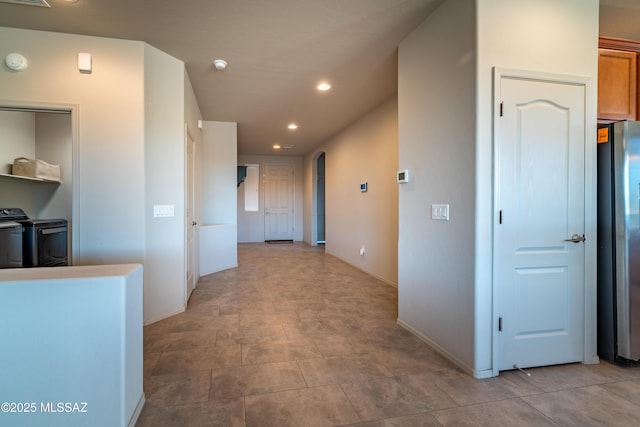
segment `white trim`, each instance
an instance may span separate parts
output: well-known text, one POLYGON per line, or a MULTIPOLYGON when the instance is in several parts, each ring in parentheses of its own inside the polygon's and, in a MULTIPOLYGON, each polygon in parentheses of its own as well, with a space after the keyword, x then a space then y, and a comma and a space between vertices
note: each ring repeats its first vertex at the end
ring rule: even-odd
POLYGON ((136 406, 132 414, 128 423, 128 427, 133 427, 135 426, 143 408, 145 403, 145 396, 144 392, 143 392, 140 397, 136 406))
MULTIPOLYGON (((185 121, 184 126, 183 144, 184 168, 183 178, 184 182, 183 202, 185 209, 184 221, 183 225, 184 231, 183 247, 184 251, 183 264, 183 272, 182 277, 184 277, 183 286, 183 304, 186 308, 190 295, 189 290, 189 263, 193 261, 189 259, 189 254, 188 229, 190 225, 187 220, 194 213, 187 214, 187 212, 192 210, 188 202, 189 198, 188 190, 190 183, 188 182, 189 172, 189 168, 193 169, 189 164, 189 158, 188 154, 189 146, 189 141, 193 139, 190 134, 188 129, 188 125, 185 121)), ((191 174, 195 173, 192 169, 191 174)), ((194 271, 191 275, 195 275, 194 271)), ((194 181, 192 175, 192 182, 194 181)))
POLYGON ((243 166, 247 167, 247 172, 246 176, 244 180, 243 193, 243 211, 252 213, 260 211, 260 189, 261 185, 260 174, 260 163, 244 163, 243 166), (247 191, 250 190, 249 185, 249 179, 248 181, 249 174, 248 172, 249 168, 256 168, 257 172, 257 180, 256 184, 257 188, 257 205, 255 211, 254 209, 248 210, 247 207, 247 191))
POLYGON ((144 322, 143 326, 148 326, 159 321, 163 320, 186 311, 186 306, 179 309, 168 313, 164 313, 159 316, 149 319, 145 322, 144 322))
POLYGON ((476 370, 459 359, 454 355, 409 325, 400 319, 397 319, 397 324, 417 337, 431 347, 448 360, 460 368, 464 372, 478 379, 485 379, 494 376, 491 370, 482 370, 480 371, 476 370))
POLYGON ((186 214, 187 208, 190 212, 190 220, 196 222, 196 226, 192 226, 185 221, 185 233, 184 238, 185 258, 185 268, 183 276, 185 279, 184 305, 186 309, 189 299, 196 287, 200 278, 200 247, 199 238, 200 222, 196 207, 198 206, 197 169, 195 162, 197 154, 197 142, 190 130, 188 123, 185 122, 184 147, 184 160, 185 164, 184 175, 185 188, 184 189, 185 220, 187 216, 186 214), (189 249, 188 244, 188 227, 192 227, 193 261, 188 258, 189 249), (189 286, 188 280, 189 262, 193 268, 192 274, 194 287, 189 294, 188 290, 189 286), (191 185, 192 195, 191 206, 188 202, 189 198, 188 190, 191 185), (188 146, 190 142, 192 145, 192 152, 190 159, 188 155, 188 146), (188 182, 189 173, 187 168, 191 168, 191 183, 188 182))
MULTIPOLYGON (((582 363, 589 364, 598 363, 597 348, 597 296, 596 269, 597 247, 596 208, 596 189, 597 185, 596 166, 596 107, 594 102, 590 102, 594 97, 594 81, 590 77, 495 67, 493 71, 493 164, 493 187, 492 218, 496 218, 498 208, 497 205, 498 171, 496 166, 499 162, 497 125, 500 115, 500 104, 501 82, 503 78, 511 78, 527 80, 534 80, 583 86, 585 90, 585 112, 584 124, 585 128, 584 155, 585 190, 584 199, 584 206, 585 234, 588 238, 585 242, 584 260, 584 343, 582 363)), ((499 376, 499 345, 497 325, 498 317, 496 310, 498 306, 498 296, 495 290, 495 230, 492 230, 492 241, 491 246, 492 258, 492 376, 499 376)))
POLYGON ((335 255, 328 251, 325 251, 325 255, 332 256, 344 263, 345 263, 354 268, 388 285, 397 289, 398 287, 398 283, 389 280, 364 269, 360 266, 352 263, 346 260, 335 255))

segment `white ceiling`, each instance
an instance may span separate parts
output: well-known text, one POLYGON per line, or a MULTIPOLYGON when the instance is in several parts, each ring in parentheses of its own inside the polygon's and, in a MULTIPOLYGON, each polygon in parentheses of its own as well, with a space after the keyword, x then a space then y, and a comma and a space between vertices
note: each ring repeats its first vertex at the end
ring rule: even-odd
MULTIPOLYGON (((397 47, 400 41, 427 17, 444 0, 103 0, 79 0, 75 3, 59 0, 47 0, 52 7, 48 8, 0 3, 0 26, 72 33, 144 41, 184 61, 198 101, 204 120, 238 122, 238 153, 243 154, 270 154, 303 155, 397 92, 397 47), (223 58, 230 64, 225 71, 216 71, 211 63, 214 58, 223 58), (328 80, 334 87, 327 93, 320 93, 314 88, 320 80, 328 80), (271 148, 274 143, 291 144, 293 148, 276 152, 271 148), (286 127, 289 122, 296 122, 300 128, 291 132, 286 127)), ((601 35, 640 39, 640 0, 601 0, 601 35)))

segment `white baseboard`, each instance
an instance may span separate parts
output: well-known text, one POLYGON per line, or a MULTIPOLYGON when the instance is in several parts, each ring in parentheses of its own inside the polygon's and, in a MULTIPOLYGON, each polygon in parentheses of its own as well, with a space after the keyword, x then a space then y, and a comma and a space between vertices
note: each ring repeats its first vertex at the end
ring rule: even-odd
POLYGON ((182 308, 169 313, 163 314, 157 317, 150 319, 145 320, 143 326, 147 326, 151 324, 167 318, 184 312, 186 311, 186 307, 182 308))
POLYGON ((136 425, 137 421, 145 403, 145 396, 144 391, 141 395, 139 400, 133 413, 130 418, 128 425, 128 427, 133 427, 136 425))
POLYGON ((589 359, 582 363, 587 364, 599 364, 600 362, 599 356, 598 355, 594 355, 589 361, 589 359))
POLYGON ((486 370, 478 371, 472 368, 435 342, 400 319, 397 319, 397 324, 405 329, 427 344, 448 360, 457 366, 464 372, 473 377, 479 379, 489 378, 494 376, 492 370, 486 370))
POLYGON ((397 282, 394 282, 379 276, 369 271, 365 270, 359 266, 348 261, 331 253, 325 252, 326 255, 329 255, 335 258, 336 258, 352 267, 375 278, 376 279, 381 281, 390 286, 395 287, 393 288, 398 288, 398 286, 397 282))

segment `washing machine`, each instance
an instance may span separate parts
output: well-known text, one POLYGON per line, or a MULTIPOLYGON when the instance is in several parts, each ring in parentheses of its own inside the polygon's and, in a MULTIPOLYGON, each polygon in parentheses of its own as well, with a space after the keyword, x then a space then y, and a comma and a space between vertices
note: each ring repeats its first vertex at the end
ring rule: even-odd
POLYGON ((18 268, 23 267, 23 228, 21 224, 11 221, 0 221, 0 268, 18 268))

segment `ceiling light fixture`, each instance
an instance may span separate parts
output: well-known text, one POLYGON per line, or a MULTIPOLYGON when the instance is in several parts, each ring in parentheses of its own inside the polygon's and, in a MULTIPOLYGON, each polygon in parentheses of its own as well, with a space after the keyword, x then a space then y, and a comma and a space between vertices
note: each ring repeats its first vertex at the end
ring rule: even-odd
POLYGON ((228 64, 225 60, 221 59, 215 59, 213 62, 213 64, 216 69, 217 70, 221 70, 219 71, 225 70, 228 64))
POLYGON ((328 91, 331 87, 332 86, 328 83, 326 82, 322 82, 317 85, 317 89, 320 91, 328 91))
POLYGON ((278 144, 274 144, 273 147, 275 149, 279 149, 282 147, 278 144))
POLYGON ((288 129, 293 130, 297 129, 299 127, 294 123, 292 123, 288 125, 288 129))

